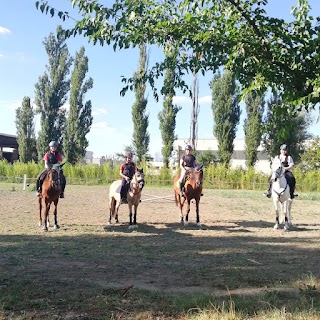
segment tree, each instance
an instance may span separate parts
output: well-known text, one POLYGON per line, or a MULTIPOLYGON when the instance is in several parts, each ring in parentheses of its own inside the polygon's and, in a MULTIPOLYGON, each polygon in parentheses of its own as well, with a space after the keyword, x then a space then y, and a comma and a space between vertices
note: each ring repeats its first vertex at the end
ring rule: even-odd
MULTIPOLYGON (((159 112, 158 117, 160 124, 160 128, 162 140, 162 147, 161 151, 163 158, 163 163, 165 168, 169 168, 169 159, 173 150, 173 144, 176 139, 175 131, 176 123, 176 116, 178 112, 181 108, 173 104, 173 98, 175 94, 174 87, 175 70, 172 67, 167 69, 165 73, 163 90, 164 96, 163 108, 161 112, 159 112)), ((169 52, 170 59, 174 60, 176 52, 169 52)))
POLYGON ((264 132, 262 138, 265 149, 271 160, 275 155, 279 154, 279 149, 282 144, 287 144, 291 155, 297 164, 300 160, 301 153, 304 149, 304 142, 312 136, 308 132, 308 128, 311 122, 310 117, 304 112, 291 112, 282 101, 281 97, 277 91, 274 91, 270 99, 267 103, 267 113, 264 122, 264 132))
POLYGON ((199 84, 197 76, 197 75, 194 71, 193 76, 193 88, 192 101, 191 122, 190 132, 191 144, 193 150, 196 150, 196 141, 198 137, 198 117, 200 109, 198 98, 199 90, 199 84))
POLYGON ((318 135, 306 148, 304 153, 301 155, 301 159, 303 167, 307 170, 319 170, 320 166, 320 138, 318 135))
MULTIPOLYGON (((150 116, 146 115, 147 99, 145 97, 146 85, 143 81, 137 81, 135 88, 135 92, 136 100, 132 108, 132 116, 134 128, 133 133, 133 137, 132 142, 137 156, 140 162, 144 158, 151 158, 146 154, 149 150, 150 136, 147 130, 149 122, 149 117, 150 116)), ((134 75, 139 80, 143 77, 146 72, 147 62, 147 56, 146 47, 143 43, 140 47, 140 56, 139 67, 138 72, 134 75)))
POLYGON ((24 97, 22 103, 21 107, 17 108, 16 113, 16 123, 18 148, 20 161, 24 163, 31 161, 36 159, 36 145, 34 125, 34 111, 30 102, 30 97, 24 97))
POLYGON ((260 144, 261 140, 262 132, 262 120, 264 109, 264 96, 262 96, 253 91, 247 95, 245 102, 246 106, 247 117, 244 122, 245 143, 245 147, 246 161, 247 167, 253 167, 257 160, 258 148, 260 144))
MULTIPOLYGON (((292 18, 289 22, 279 18, 269 17, 266 10, 267 0, 243 0, 209 1, 188 0, 184 1, 130 0, 120 0, 112 3, 107 7, 95 1, 87 0, 70 0, 82 16, 82 19, 76 19, 71 29, 62 31, 67 38, 81 33, 95 43, 113 45, 114 50, 131 48, 145 43, 161 46, 171 39, 179 53, 176 63, 178 77, 175 78, 175 86, 187 87, 180 77, 187 72, 200 71, 204 73, 208 71, 214 72, 223 66, 233 70, 245 93, 252 90, 263 92, 269 87, 273 89, 281 88, 280 94, 287 107, 305 106, 310 109, 319 101, 320 79, 320 57, 318 53, 320 24, 312 22, 320 19, 309 16, 310 7, 307 0, 299 0, 291 10, 292 18), (184 54, 190 51, 194 52, 193 57, 184 54)), ((53 8, 46 0, 36 1, 36 7, 53 17, 56 13, 63 21, 71 17, 69 13, 53 8)), ((151 69, 147 77, 151 85, 155 89, 154 79, 161 76, 171 62, 166 58, 151 69)), ((132 79, 128 79, 127 89, 133 89, 132 79)))
POLYGON ((76 52, 74 63, 74 68, 72 72, 71 79, 70 102, 70 107, 63 140, 64 141, 63 148, 64 154, 70 163, 74 164, 82 161, 85 155, 86 149, 88 146, 88 141, 85 136, 90 132, 93 118, 91 114, 92 110, 91 100, 84 102, 84 98, 87 91, 93 87, 93 82, 92 77, 86 80, 85 78, 88 71, 88 59, 85 55, 85 51, 84 47, 81 47, 79 52, 76 52))
POLYGON ((61 32, 61 26, 58 26, 57 31, 57 38, 52 32, 43 42, 44 46, 48 56, 49 63, 46 67, 46 72, 39 79, 35 86, 35 103, 37 107, 36 112, 41 114, 41 128, 38 137, 37 144, 38 158, 41 159, 48 148, 48 143, 53 140, 59 141, 62 144, 62 136, 64 131, 66 118, 65 117, 65 110, 60 108, 65 104, 70 87, 70 81, 67 77, 73 61, 69 54, 65 38, 61 32))
POLYGON ((214 127, 213 132, 218 142, 218 154, 220 162, 228 166, 232 155, 234 146, 233 142, 235 138, 237 126, 239 122, 241 112, 239 104, 239 97, 234 75, 231 71, 226 70, 222 76, 218 72, 214 77, 214 78, 210 84, 212 91, 212 109, 214 121, 214 127))

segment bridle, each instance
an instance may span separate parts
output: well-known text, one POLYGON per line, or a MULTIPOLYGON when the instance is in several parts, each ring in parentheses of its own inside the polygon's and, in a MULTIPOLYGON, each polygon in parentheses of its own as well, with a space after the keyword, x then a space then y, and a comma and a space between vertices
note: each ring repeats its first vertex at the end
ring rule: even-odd
POLYGON ((144 186, 145 183, 144 178, 144 174, 138 171, 134 174, 132 181, 131 179, 130 188, 130 190, 134 195, 139 194, 142 190, 144 186))
POLYGON ((55 190, 59 190, 61 187, 60 170, 56 170, 55 168, 51 168, 48 173, 48 176, 51 176, 51 185, 55 190))

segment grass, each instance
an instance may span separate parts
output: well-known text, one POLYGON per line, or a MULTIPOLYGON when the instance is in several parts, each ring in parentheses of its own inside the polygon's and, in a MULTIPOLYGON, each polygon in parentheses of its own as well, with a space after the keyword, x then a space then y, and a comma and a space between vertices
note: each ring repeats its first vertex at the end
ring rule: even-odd
MULTIPOLYGON (((317 216, 313 214, 319 206, 318 200, 310 201, 302 197, 294 203, 293 216, 297 226, 294 231, 273 230, 273 217, 270 213, 270 202, 261 196, 261 192, 222 190, 206 190, 200 206, 203 228, 195 227, 194 207, 190 216, 190 227, 184 227, 177 223, 178 217, 175 205, 169 202, 152 202, 142 203, 138 211, 139 228, 133 232, 127 229, 128 214, 126 207, 120 207, 120 226, 107 226, 107 188, 103 186, 69 186, 64 200, 58 206, 58 216, 61 228, 57 231, 42 232, 37 226, 36 198, 32 192, 23 192, 19 186, 12 193, 10 185, 6 190, 0 184, 1 218, 0 229, 0 319, 28 320, 35 319, 153 319, 203 320, 220 319, 320 319, 319 225, 317 216)), ((144 192, 161 196, 172 194, 171 188, 148 188, 144 192)))

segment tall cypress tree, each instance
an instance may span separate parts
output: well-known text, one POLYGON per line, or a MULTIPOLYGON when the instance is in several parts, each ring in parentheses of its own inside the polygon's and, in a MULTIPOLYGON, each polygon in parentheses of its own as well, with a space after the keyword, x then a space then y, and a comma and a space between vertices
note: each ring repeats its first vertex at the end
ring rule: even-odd
POLYGON ((30 97, 24 97, 22 103, 21 107, 17 108, 16 113, 16 120, 17 138, 20 161, 24 163, 36 159, 36 153, 35 155, 36 147, 35 135, 34 124, 34 112, 32 107, 30 103, 30 97))
POLYGON ((147 100, 145 97, 146 85, 143 81, 140 81, 144 75, 146 71, 147 65, 147 58, 146 45, 140 45, 140 51, 139 68, 137 73, 135 73, 134 77, 137 81, 135 88, 135 92, 136 100, 132 108, 132 118, 134 127, 132 143, 139 161, 140 161, 144 158, 148 158, 147 152, 149 151, 150 136, 147 131, 149 122, 149 116, 146 114, 147 100))
POLYGON ((83 160, 88 145, 88 141, 85 136, 90 132, 90 128, 92 124, 92 107, 90 99, 84 103, 84 97, 88 90, 93 87, 93 82, 92 78, 85 80, 86 75, 88 71, 88 59, 85 55, 85 51, 84 47, 81 47, 79 52, 76 53, 74 64, 74 68, 72 72, 71 79, 70 102, 70 106, 63 142, 64 140, 63 148, 64 154, 70 163, 74 164, 83 160))
POLYGON ((48 148, 48 144, 52 139, 62 143, 62 135, 64 131, 66 118, 65 117, 65 110, 61 108, 67 100, 67 95, 70 89, 70 81, 67 77, 73 61, 69 54, 65 37, 58 32, 62 30, 61 26, 58 26, 57 31, 57 37, 52 32, 43 42, 44 46, 48 56, 49 63, 46 67, 46 71, 39 79, 35 86, 35 103, 37 106, 37 113, 41 113, 40 122, 41 128, 38 137, 37 144, 38 158, 41 159, 48 148))
POLYGON ((279 149, 282 144, 287 144, 289 148, 289 153, 293 158, 295 163, 299 163, 302 150, 304 149, 303 142, 312 136, 308 133, 308 128, 311 122, 310 115, 308 115, 304 112, 292 112, 282 103, 282 99, 277 91, 274 91, 267 104, 267 112, 264 121, 264 133, 262 139, 265 149, 270 159, 279 154, 279 149))
POLYGON ((257 150, 260 144, 261 140, 263 124, 262 125, 262 120, 264 109, 264 97, 256 93, 258 92, 250 92, 247 96, 245 100, 246 107, 247 117, 244 122, 245 143, 245 147, 246 163, 247 167, 253 167, 257 160, 258 154, 257 150))
POLYGON ((229 164, 234 148, 233 142, 236 135, 237 126, 239 123, 241 111, 239 104, 239 96, 234 75, 231 71, 226 70, 222 76, 220 73, 216 74, 210 84, 212 91, 212 109, 214 121, 214 127, 213 132, 218 142, 218 155, 222 164, 229 165, 229 164))
POLYGON ((175 52, 169 51, 166 58, 172 63, 168 63, 168 67, 165 72, 164 82, 163 89, 164 97, 163 108, 161 112, 159 112, 158 117, 160 124, 160 128, 162 140, 162 148, 161 152, 163 157, 163 163, 165 168, 169 168, 169 159, 173 150, 173 144, 176 139, 175 131, 176 125, 176 116, 178 112, 181 108, 173 104, 173 98, 175 94, 174 86, 175 80, 174 62, 175 58, 175 52))

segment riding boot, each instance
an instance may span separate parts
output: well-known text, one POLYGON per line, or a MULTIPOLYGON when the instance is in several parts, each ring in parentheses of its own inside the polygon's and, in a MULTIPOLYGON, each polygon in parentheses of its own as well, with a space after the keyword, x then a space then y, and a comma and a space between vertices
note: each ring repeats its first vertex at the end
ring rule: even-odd
POLYGON ((39 179, 37 179, 36 182, 36 195, 38 198, 41 194, 41 183, 39 179))
POLYGON ((120 204, 127 204, 128 202, 127 203, 126 192, 126 186, 124 186, 121 188, 120 195, 121 200, 120 204))
POLYGON ((64 193, 66 185, 66 180, 64 176, 62 178, 62 183, 61 187, 60 198, 64 198, 64 193))

